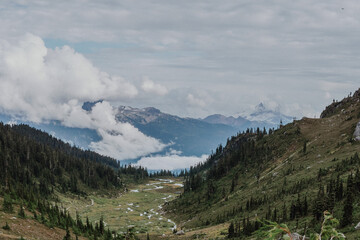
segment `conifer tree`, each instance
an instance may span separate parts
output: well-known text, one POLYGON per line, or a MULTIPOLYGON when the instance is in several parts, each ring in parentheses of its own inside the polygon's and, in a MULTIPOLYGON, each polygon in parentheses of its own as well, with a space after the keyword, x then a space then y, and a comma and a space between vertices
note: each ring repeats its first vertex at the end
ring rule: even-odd
POLYGON ((18 216, 21 218, 26 218, 26 217, 23 205, 21 204, 19 209, 18 216))
POLYGON ((344 226, 346 226, 352 223, 353 217, 353 200, 354 202, 353 195, 353 180, 352 175, 349 175, 347 182, 347 188, 346 197, 343 210, 343 217, 341 221, 341 225, 344 226))
POLYGON ((305 154, 307 150, 307 141, 304 141, 303 148, 303 153, 305 154))
POLYGON ((234 228, 234 224, 235 223, 231 222, 228 228, 228 238, 230 238, 230 239, 234 237, 234 232, 235 234, 234 228))
POLYGON ((284 223, 287 219, 287 208, 285 203, 285 201, 283 205, 282 216, 282 220, 284 223))
POLYGON ((71 237, 70 232, 68 228, 66 228, 66 234, 63 239, 64 240, 71 240, 71 237))
POLYGON ((13 211, 12 201, 9 195, 7 193, 4 197, 2 210, 5 212, 10 213, 14 212, 13 211))
POLYGON ((102 236, 103 235, 105 230, 104 227, 103 216, 101 216, 100 221, 99 228, 99 232, 102 236))
POLYGON ((10 225, 9 227, 8 222, 6 222, 6 224, 1 228, 5 230, 10 230, 10 225))

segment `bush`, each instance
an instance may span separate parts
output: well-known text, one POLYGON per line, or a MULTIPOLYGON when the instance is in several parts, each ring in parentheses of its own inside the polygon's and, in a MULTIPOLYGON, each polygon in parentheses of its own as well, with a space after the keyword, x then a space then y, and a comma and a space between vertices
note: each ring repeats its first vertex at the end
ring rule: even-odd
POLYGON ((13 210, 12 201, 9 195, 7 193, 4 197, 3 206, 3 208, 2 208, 4 212, 11 213, 13 213, 13 210))
POLYGON ((26 216, 23 205, 21 204, 19 209, 18 216, 21 218, 26 218, 26 216))
MULTIPOLYGON (((332 216, 327 210, 324 213, 324 220, 323 220, 320 233, 311 234, 310 240, 320 240, 318 239, 327 240, 345 240, 345 235, 337 231, 335 227, 339 225, 339 221, 332 216)), ((267 221, 261 223, 264 225, 256 232, 256 236, 260 239, 272 240, 276 240, 280 238, 288 239, 292 239, 292 234, 288 227, 284 224, 279 224, 275 222, 267 221)))
POLYGON ((5 227, 4 225, 2 228, 2 229, 6 230, 10 230, 10 227, 6 221, 5 227))

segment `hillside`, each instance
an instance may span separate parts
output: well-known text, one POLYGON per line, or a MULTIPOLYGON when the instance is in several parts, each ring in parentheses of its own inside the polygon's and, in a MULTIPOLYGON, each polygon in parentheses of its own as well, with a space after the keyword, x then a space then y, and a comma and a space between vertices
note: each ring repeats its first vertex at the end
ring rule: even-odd
MULTIPOLYGON (((68 230, 76 235, 94 238, 121 239, 113 236, 106 230, 101 216, 97 219, 97 223, 82 219, 76 214, 71 216, 67 208, 62 208, 64 196, 80 199, 86 199, 89 193, 97 195, 110 196, 124 192, 129 184, 141 183, 148 178, 148 173, 144 168, 120 167, 115 160, 90 151, 83 151, 52 137, 46 133, 23 125, 5 125, 0 122, 0 190, 1 204, 0 221, 2 225, 8 218, 11 222, 12 234, 23 234, 27 232, 15 223, 24 224, 40 229, 44 228, 43 223, 48 229, 48 233, 59 238, 59 234, 68 230), (14 216, 15 210, 19 213, 14 216), (14 221, 18 217, 19 221, 14 221)), ((47 239, 45 232, 43 236, 37 235, 42 239, 47 239)))
MULTIPOLYGON (((176 220, 182 228, 196 232, 202 230, 202 237, 207 238, 207 230, 219 224, 218 237, 225 237, 227 233, 227 227, 232 221, 235 226, 235 236, 249 238, 259 226, 255 219, 267 219, 279 222, 285 222, 295 231, 302 234, 306 230, 308 234, 319 230, 323 211, 330 210, 341 223, 341 230, 347 235, 348 239, 356 239, 355 236, 360 236, 360 230, 355 230, 354 226, 360 221, 360 208, 358 204, 360 195, 360 175, 358 171, 360 164, 358 153, 360 149, 360 143, 354 140, 353 135, 356 126, 360 119, 360 99, 359 90, 342 101, 331 105, 323 112, 320 119, 314 119, 304 118, 281 127, 273 132, 269 132, 258 130, 245 132, 231 138, 225 147, 219 146, 214 154, 210 156, 207 162, 191 169, 189 174, 185 179, 184 193, 177 199, 169 204, 166 208, 170 216, 176 220), (350 206, 354 209, 351 211, 343 209, 350 206)), ((189 231, 188 237, 193 233, 189 231)))

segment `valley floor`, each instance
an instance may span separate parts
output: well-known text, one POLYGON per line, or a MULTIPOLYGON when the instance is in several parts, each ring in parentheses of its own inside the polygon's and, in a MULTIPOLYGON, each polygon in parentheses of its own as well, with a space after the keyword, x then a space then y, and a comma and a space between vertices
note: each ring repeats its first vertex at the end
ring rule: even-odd
POLYGON ((159 179, 151 180, 144 184, 130 186, 126 193, 120 193, 115 197, 110 198, 105 196, 100 196, 95 194, 91 194, 86 198, 81 198, 69 196, 60 196, 63 207, 67 209, 75 219, 76 213, 80 214, 81 218, 85 222, 87 216, 94 225, 102 216, 106 227, 119 233, 125 232, 130 228, 134 228, 135 233, 140 236, 148 233, 152 236, 164 236, 172 235, 172 231, 176 226, 175 222, 165 216, 162 208, 163 204, 176 198, 182 191, 182 178, 173 178, 169 179, 159 179))

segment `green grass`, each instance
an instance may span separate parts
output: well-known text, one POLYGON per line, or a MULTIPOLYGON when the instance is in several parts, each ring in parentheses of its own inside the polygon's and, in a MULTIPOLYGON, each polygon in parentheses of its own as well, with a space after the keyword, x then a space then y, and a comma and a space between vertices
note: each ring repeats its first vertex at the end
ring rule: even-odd
POLYGON ((171 233, 171 229, 174 225, 168 221, 167 217, 163 215, 162 206, 165 202, 173 200, 182 191, 181 187, 174 185, 176 183, 181 183, 181 179, 171 179, 175 181, 171 183, 161 182, 157 180, 152 180, 147 183, 131 186, 128 192, 124 193, 119 193, 113 197, 108 197, 95 194, 91 194, 85 198, 80 198, 69 195, 60 195, 60 200, 65 208, 68 208, 72 216, 76 216, 77 211, 85 222, 87 216, 94 225, 102 215, 107 227, 118 232, 125 232, 131 226, 135 226, 135 231, 139 233, 148 233, 156 234, 171 233), (91 206, 91 198, 95 204, 91 206), (156 186, 163 187, 156 189, 156 186))
MULTIPOLYGON (((282 198, 277 198, 277 192, 283 188, 290 189, 294 187, 297 181, 308 179, 311 183, 299 193, 302 197, 306 195, 309 203, 309 215, 299 219, 297 231, 301 232, 305 224, 310 225, 312 219, 311 212, 312 201, 316 197, 320 181, 324 182, 338 175, 334 170, 334 166, 343 160, 352 157, 356 152, 360 153, 360 142, 350 142, 356 123, 360 120, 357 116, 360 109, 359 104, 351 106, 345 113, 334 115, 330 118, 320 119, 303 119, 287 125, 279 130, 273 135, 264 137, 261 141, 266 141, 271 145, 277 146, 274 160, 263 166, 259 176, 261 181, 257 182, 255 177, 259 169, 242 169, 238 166, 231 169, 227 175, 215 182, 217 191, 211 200, 207 200, 205 196, 206 187, 199 191, 188 194, 177 200, 169 206, 170 216, 187 229, 207 228, 206 222, 210 221, 210 225, 216 225, 216 217, 230 211, 234 207, 241 206, 245 208, 246 202, 250 197, 257 198, 267 196, 271 199, 269 204, 262 205, 253 210, 227 217, 226 222, 247 217, 251 219, 264 217, 270 204, 272 210, 276 208, 281 215, 283 203, 286 202, 288 214, 291 202, 297 200, 297 193, 287 195, 282 198), (231 182, 236 172, 240 172, 238 182, 234 192, 230 193, 231 182), (330 170, 327 174, 318 180, 317 176, 320 168, 330 170), (303 144, 306 139, 307 143, 307 152, 303 153, 303 144), (222 188, 225 188, 227 198, 222 197, 222 188), (284 187, 284 178, 286 178, 286 184, 284 187)), ((349 239, 358 239, 354 236, 360 236, 360 230, 354 231, 352 226, 344 229, 349 239)), ((360 208, 357 203, 354 207, 354 224, 360 221, 360 208)), ((335 207, 334 216, 340 220, 342 216, 342 203, 335 207)), ((355 172, 355 165, 352 168, 342 173, 342 178, 346 183, 346 177, 351 171, 355 172)), ((290 229, 295 229, 297 221, 288 222, 290 229)), ((316 229, 315 225, 310 226, 316 229)))

